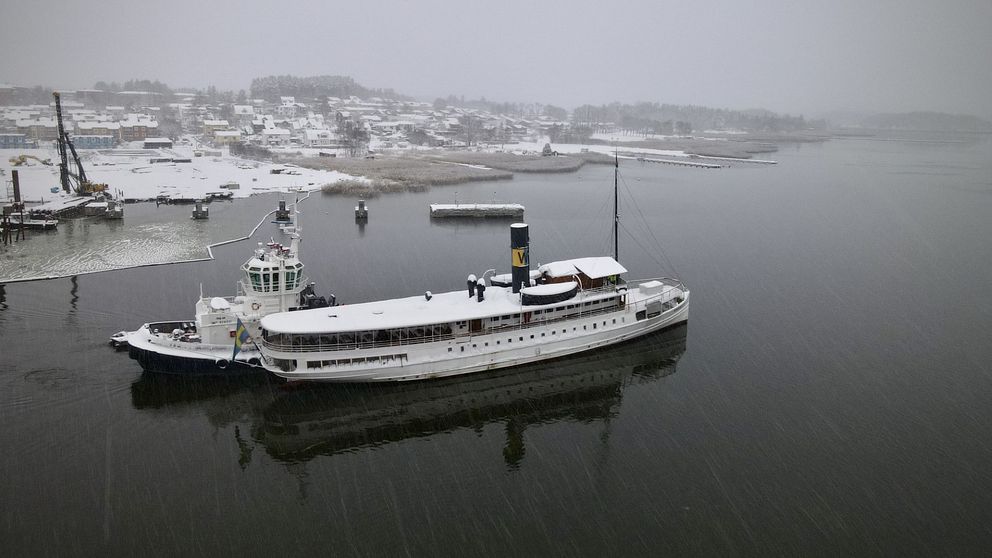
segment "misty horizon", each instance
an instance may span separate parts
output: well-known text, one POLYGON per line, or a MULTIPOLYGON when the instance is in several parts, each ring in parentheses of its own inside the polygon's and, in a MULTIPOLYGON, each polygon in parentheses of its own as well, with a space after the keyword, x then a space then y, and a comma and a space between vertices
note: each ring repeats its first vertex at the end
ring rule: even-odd
POLYGON ((992 4, 969 1, 946 9, 921 2, 884 5, 777 6, 768 2, 746 8, 731 4, 661 5, 634 1, 607 7, 594 3, 556 6, 506 2, 497 6, 465 7, 445 3, 336 5, 248 3, 221 5, 181 1, 136 9, 120 1, 59 6, 54 12, 20 0, 12 0, 4 10, 11 28, 0 40, 7 55, 0 62, 0 82, 14 85, 85 89, 99 81, 158 80, 174 88, 249 90, 252 79, 269 75, 347 75, 366 87, 389 89, 424 100, 452 95, 506 102, 553 104, 571 109, 584 104, 654 102, 817 116, 838 111, 859 113, 932 111, 992 117, 992 102, 985 93, 992 85, 992 69, 987 63, 992 43, 986 36, 992 4))

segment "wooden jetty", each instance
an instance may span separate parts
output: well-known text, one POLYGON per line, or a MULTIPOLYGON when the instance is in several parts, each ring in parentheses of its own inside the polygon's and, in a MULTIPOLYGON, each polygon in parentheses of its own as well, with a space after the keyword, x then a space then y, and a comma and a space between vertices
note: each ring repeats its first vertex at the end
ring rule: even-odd
POLYGON ((435 218, 462 217, 505 217, 520 218, 524 216, 525 207, 520 204, 501 204, 491 203, 489 204, 430 204, 430 217, 435 218))
POLYGON ((55 230, 58 224, 58 220, 54 219, 14 213, 9 216, 8 226, 13 229, 48 230, 55 230))
POLYGON ((679 166, 711 169, 714 168, 721 168, 722 166, 718 164, 697 162, 694 161, 682 160, 664 159, 641 157, 637 157, 638 161, 679 166))
POLYGON ((768 160, 749 158, 726 157, 699 155, 692 155, 693 158, 720 161, 757 164, 774 165, 779 163, 773 160, 768 160))

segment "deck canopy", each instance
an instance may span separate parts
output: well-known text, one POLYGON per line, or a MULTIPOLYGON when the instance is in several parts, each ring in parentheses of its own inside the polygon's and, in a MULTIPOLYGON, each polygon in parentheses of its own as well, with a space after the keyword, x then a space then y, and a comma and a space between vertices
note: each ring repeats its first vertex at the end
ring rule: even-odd
POLYGON ((568 277, 581 273, 590 279, 599 279, 628 272, 627 270, 612 257, 589 257, 558 261, 542 265, 539 270, 551 278, 568 277))

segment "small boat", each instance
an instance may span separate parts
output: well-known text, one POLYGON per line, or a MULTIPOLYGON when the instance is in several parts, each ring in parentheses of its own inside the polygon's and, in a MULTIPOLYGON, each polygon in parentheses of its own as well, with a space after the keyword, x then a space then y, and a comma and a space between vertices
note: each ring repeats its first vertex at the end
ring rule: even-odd
POLYGON ((123 330, 113 334, 110 338, 109 343, 113 348, 118 349, 123 349, 127 348, 128 344, 127 338, 129 332, 123 330))
POLYGON ((195 220, 204 220, 209 218, 209 207, 205 206, 203 202, 198 200, 195 205, 195 207, 191 214, 191 218, 195 220))
POLYGON ((124 217, 124 205, 123 200, 111 199, 107 203, 107 208, 104 214, 104 219, 115 220, 122 220, 124 217))
POLYGON ((204 195, 204 201, 208 202, 212 201, 225 200, 231 200, 233 197, 233 192, 229 191, 224 192, 209 192, 204 195))

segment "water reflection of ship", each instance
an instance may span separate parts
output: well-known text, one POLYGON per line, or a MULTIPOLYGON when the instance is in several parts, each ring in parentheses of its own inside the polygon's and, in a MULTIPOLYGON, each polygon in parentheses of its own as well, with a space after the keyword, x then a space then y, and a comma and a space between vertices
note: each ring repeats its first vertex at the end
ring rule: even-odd
POLYGON ((524 454, 523 431, 529 425, 565 421, 585 422, 613 417, 619 412, 623 391, 632 383, 655 380, 675 373, 677 362, 685 350, 687 326, 682 324, 624 344, 581 355, 514 368, 484 377, 480 375, 423 383, 395 385, 351 385, 315 386, 279 397, 264 411, 262 428, 253 435, 273 458, 288 462, 302 462, 316 457, 467 428, 477 428, 490 423, 505 422, 507 438, 503 457, 512 468, 518 465, 524 454))
POLYGON ((132 405, 135 409, 149 410, 190 406, 202 407, 207 400, 220 400, 224 408, 231 408, 229 401, 233 396, 255 401, 270 393, 273 388, 273 384, 282 382, 262 375, 238 377, 191 377, 162 375, 145 372, 130 386, 132 405))

